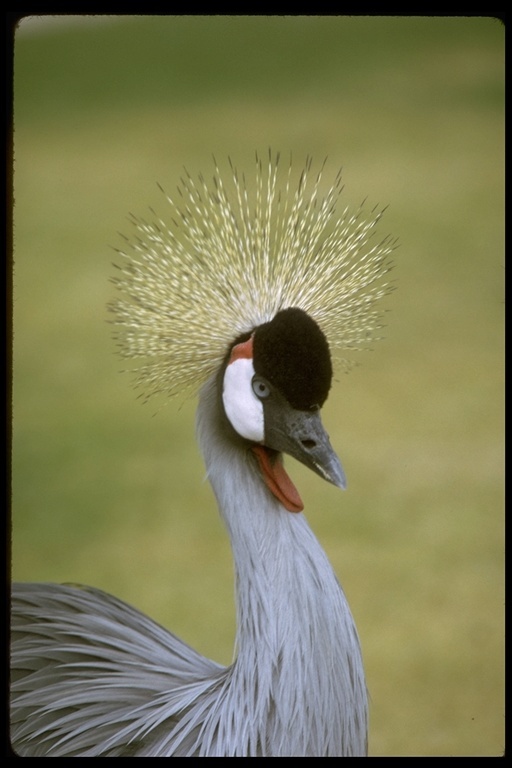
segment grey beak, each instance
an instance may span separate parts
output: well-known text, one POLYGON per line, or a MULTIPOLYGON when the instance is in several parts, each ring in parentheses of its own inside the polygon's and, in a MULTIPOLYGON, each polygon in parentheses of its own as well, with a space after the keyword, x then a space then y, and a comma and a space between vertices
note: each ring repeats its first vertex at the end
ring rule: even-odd
POLYGON ((294 409, 280 397, 278 403, 274 399, 264 402, 265 436, 265 443, 269 448, 287 453, 328 481, 342 489, 346 489, 346 481, 345 474, 339 459, 332 447, 328 436, 321 421, 320 410, 310 411, 303 411, 294 409))

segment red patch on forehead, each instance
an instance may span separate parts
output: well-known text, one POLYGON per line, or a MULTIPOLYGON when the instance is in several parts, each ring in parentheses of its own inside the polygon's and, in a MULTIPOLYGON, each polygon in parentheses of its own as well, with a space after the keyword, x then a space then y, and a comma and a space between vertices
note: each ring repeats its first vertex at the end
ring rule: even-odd
POLYGON ((253 359, 253 334, 247 341, 239 343, 232 348, 228 364, 230 364, 239 359, 253 359))

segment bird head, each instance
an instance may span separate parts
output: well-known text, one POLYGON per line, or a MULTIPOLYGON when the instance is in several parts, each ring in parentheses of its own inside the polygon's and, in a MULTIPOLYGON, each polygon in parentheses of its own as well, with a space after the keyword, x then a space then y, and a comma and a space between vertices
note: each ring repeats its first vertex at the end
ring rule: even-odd
POLYGON ((122 297, 110 304, 120 353, 126 358, 147 358, 136 370, 136 386, 142 386, 146 399, 160 393, 172 395, 198 390, 207 379, 219 375, 219 396, 226 423, 238 438, 246 441, 257 457, 266 484, 288 509, 299 510, 303 504, 282 466, 281 455, 285 451, 337 486, 345 487, 344 473, 320 421, 320 410, 329 392, 334 365, 346 365, 345 351, 369 347, 381 325, 381 313, 376 305, 392 287, 387 278, 395 243, 389 236, 374 240, 382 212, 374 208, 367 214, 363 204, 352 213, 348 207, 337 208, 343 188, 339 171, 330 185, 324 183, 324 164, 313 174, 311 157, 299 171, 269 152, 267 164, 257 155, 255 176, 239 172, 230 160, 226 175, 216 165, 212 180, 183 173, 175 199, 165 195, 171 211, 160 219, 153 210, 150 220, 130 217, 136 232, 119 251, 122 261, 114 281, 122 297))
POLYGON ((279 311, 272 320, 259 326, 252 332, 237 339, 230 349, 222 373, 221 398, 224 414, 237 435, 248 442, 257 458, 266 485, 288 510, 294 512, 301 511, 303 507, 299 494, 284 469, 279 455, 283 452, 289 454, 325 479, 342 488, 346 485, 344 472, 321 421, 320 410, 327 397, 331 385, 332 367, 328 343, 319 326, 301 308, 289 308, 279 311))

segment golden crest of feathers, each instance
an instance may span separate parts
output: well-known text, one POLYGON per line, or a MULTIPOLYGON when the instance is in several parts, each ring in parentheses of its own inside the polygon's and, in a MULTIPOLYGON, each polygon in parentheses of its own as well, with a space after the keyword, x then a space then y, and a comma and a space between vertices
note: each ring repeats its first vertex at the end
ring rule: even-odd
POLYGON ((161 219, 152 211, 152 221, 131 217, 135 233, 118 252, 124 259, 113 281, 123 296, 108 307, 114 313, 115 335, 123 358, 143 357, 147 360, 136 370, 136 384, 143 386, 146 398, 158 393, 170 395, 197 389, 219 366, 234 338, 273 318, 280 309, 297 306, 305 311, 318 323, 328 340, 334 364, 343 360, 343 350, 366 348, 381 325, 381 314, 374 304, 392 288, 386 277, 391 267, 390 256, 396 244, 389 236, 375 240, 375 232, 383 211, 365 212, 363 204, 353 213, 347 207, 337 210, 343 188, 339 171, 329 186, 324 184, 325 163, 314 173, 310 157, 297 176, 292 163, 284 164, 270 152, 266 163, 257 155, 254 177, 249 180, 229 160, 226 175, 222 175, 215 160, 212 181, 185 173, 177 189, 177 198, 166 197, 171 210, 161 219))

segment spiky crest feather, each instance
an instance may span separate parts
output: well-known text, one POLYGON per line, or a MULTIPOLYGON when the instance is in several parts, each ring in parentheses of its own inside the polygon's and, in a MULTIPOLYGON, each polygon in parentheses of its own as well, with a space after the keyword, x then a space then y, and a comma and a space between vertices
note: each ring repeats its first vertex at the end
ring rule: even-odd
POLYGON ((336 209, 343 189, 340 170, 328 190, 323 192, 324 162, 315 176, 312 171, 312 159, 308 157, 297 181, 293 179, 292 160, 283 172, 280 157, 269 152, 267 165, 257 154, 254 180, 250 184, 231 162, 227 182, 214 159, 215 172, 210 183, 200 174, 196 180, 187 171, 180 182, 175 200, 166 195, 171 211, 165 220, 156 216, 151 222, 131 216, 136 233, 119 252, 125 259, 114 282, 124 297, 108 305, 114 315, 115 335, 123 358, 145 357, 149 360, 136 370, 136 385, 143 385, 146 398, 161 392, 171 395, 197 388, 220 366, 229 344, 238 336, 269 320, 281 309, 298 306, 315 319, 326 335, 335 364, 343 361, 343 350, 367 347, 380 325, 380 314, 374 303, 391 289, 385 278, 391 266, 389 257, 396 244, 389 236, 375 242, 375 230, 383 212, 373 208, 367 215, 363 203, 354 214, 346 206, 340 214, 336 209))

